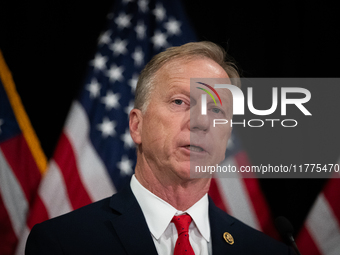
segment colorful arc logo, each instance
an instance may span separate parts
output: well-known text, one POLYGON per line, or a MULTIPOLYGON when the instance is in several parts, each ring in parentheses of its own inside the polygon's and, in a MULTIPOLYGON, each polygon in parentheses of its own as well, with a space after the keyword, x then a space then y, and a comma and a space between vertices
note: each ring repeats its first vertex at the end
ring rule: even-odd
MULTIPOLYGON (((207 87, 215 93, 218 98, 221 105, 222 105, 222 102, 219 95, 215 89, 211 86, 207 84, 200 82, 196 82, 199 84, 203 85, 207 87)), ((195 87, 204 91, 208 94, 210 95, 210 96, 213 100, 215 104, 216 105, 217 105, 216 101, 214 97, 208 90, 198 87, 195 87)))

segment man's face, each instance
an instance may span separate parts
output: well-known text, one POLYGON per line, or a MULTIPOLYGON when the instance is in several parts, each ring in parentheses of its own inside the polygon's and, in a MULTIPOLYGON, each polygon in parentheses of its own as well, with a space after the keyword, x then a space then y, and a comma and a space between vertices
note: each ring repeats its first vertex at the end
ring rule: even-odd
POLYGON ((154 84, 155 86, 152 92, 147 110, 143 116, 141 132, 141 148, 144 158, 151 170, 156 176, 160 176, 174 180, 179 179, 190 179, 190 164, 201 165, 215 165, 221 162, 224 158, 225 150, 231 131, 230 125, 219 125, 213 128, 213 119, 230 119, 232 110, 231 106, 232 98, 229 90, 221 89, 217 92, 220 94, 223 106, 219 106, 221 112, 216 107, 212 106, 211 102, 207 97, 207 115, 201 115, 201 98, 202 90, 190 88, 190 78, 204 77, 205 78, 228 78, 226 72, 216 63, 210 59, 203 58, 190 61, 177 60, 171 61, 158 70, 154 84))

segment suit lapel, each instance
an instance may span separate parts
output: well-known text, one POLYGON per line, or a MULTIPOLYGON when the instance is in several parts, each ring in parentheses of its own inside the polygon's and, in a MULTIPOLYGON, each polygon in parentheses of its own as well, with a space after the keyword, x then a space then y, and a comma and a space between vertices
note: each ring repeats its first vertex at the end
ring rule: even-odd
POLYGON ((239 254, 238 245, 236 244, 237 240, 235 240, 235 244, 228 244, 223 237, 223 233, 227 232, 233 235, 234 229, 233 224, 234 226, 234 219, 225 213, 215 206, 211 198, 209 196, 209 217, 211 230, 212 250, 213 255, 217 255, 228 254, 228 255, 239 254))
POLYGON ((111 222, 113 225, 115 230, 128 254, 140 254, 142 250, 144 254, 151 254, 158 255, 150 232, 141 209, 138 203, 131 190, 130 186, 129 184, 126 188, 112 197, 110 203, 110 207, 115 211, 116 217, 111 218, 111 222))

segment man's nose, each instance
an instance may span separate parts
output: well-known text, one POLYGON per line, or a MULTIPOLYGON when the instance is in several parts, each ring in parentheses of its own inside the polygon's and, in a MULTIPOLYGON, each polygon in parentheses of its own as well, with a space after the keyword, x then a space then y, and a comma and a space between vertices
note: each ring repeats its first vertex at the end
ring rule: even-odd
POLYGON ((201 109, 201 105, 199 104, 197 104, 190 109, 190 131, 194 131, 192 132, 199 131, 204 131, 204 132, 208 131, 210 126, 209 119, 208 115, 202 115, 201 109))

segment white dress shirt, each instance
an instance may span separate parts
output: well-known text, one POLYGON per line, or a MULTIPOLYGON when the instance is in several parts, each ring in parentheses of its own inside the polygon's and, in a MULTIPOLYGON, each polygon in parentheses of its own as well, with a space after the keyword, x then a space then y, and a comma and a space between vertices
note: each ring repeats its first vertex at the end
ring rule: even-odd
POLYGON ((209 203, 207 193, 197 202, 194 205, 184 212, 178 210, 163 200, 152 193, 141 185, 133 174, 130 184, 132 191, 138 202, 141 208, 152 236, 158 254, 163 255, 169 255, 173 254, 178 235, 177 230, 174 223, 171 223, 173 216, 188 213, 193 219, 189 227, 189 240, 196 255, 211 255, 212 251, 210 237, 210 226, 208 212, 208 205, 209 203))

